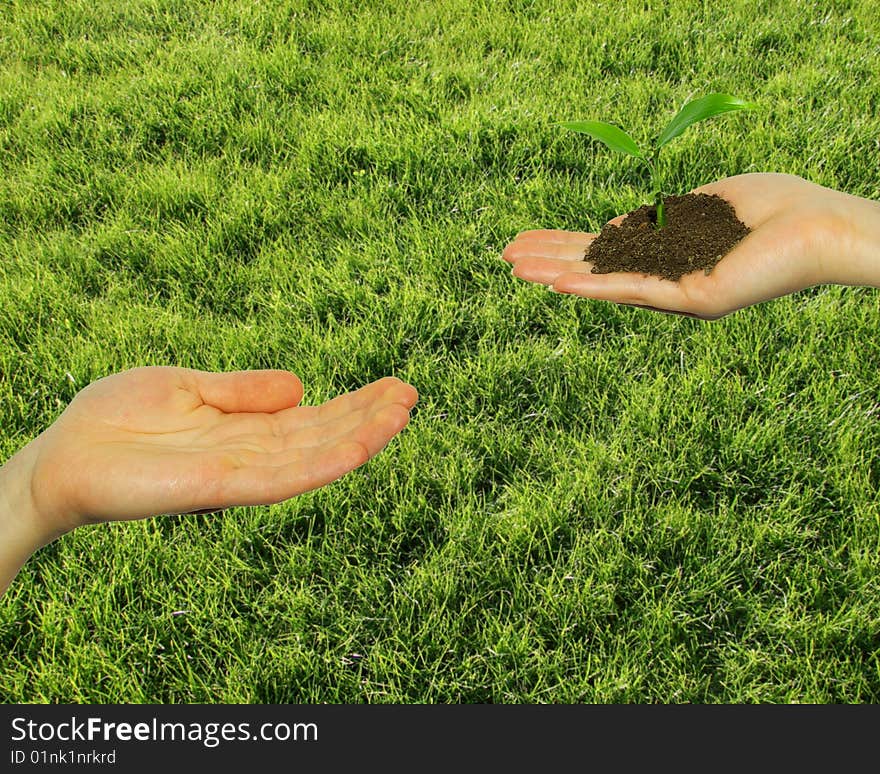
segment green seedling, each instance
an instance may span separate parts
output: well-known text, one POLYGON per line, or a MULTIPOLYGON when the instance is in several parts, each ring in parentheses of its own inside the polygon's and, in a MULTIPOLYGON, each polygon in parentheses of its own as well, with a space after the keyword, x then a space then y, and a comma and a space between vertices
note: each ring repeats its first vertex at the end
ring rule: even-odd
POLYGON ((647 152, 642 150, 628 134, 614 125, 599 121, 576 121, 560 123, 564 128, 588 135, 603 143, 613 150, 636 157, 646 162, 650 170, 656 208, 656 225, 658 229, 666 225, 666 217, 663 199, 663 186, 658 163, 658 154, 663 147, 693 124, 711 117, 735 110, 754 109, 755 105, 727 94, 713 93, 686 103, 660 134, 654 144, 647 152))

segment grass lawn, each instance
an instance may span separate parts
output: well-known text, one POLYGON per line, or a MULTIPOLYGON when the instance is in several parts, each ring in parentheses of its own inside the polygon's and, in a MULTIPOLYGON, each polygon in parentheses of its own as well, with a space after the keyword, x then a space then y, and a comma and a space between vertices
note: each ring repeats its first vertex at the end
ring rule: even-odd
POLYGON ((35 553, 0 602, 0 697, 6 702, 344 703, 875 702, 880 700, 880 298, 873 289, 824 285, 710 323, 553 294, 513 278, 500 252, 518 231, 538 227, 592 230, 651 197, 644 167, 552 124, 589 116, 616 122, 644 141, 690 96, 721 90, 762 104, 761 110, 704 123, 665 148, 667 187, 678 193, 729 174, 784 171, 865 197, 880 198, 880 19, 873 1, 674 3, 539 1, 413 3, 207 0, 0 0, 0 459, 4 460, 47 427, 82 386, 108 373, 139 365, 178 365, 202 369, 285 368, 303 378, 306 403, 318 403, 388 374, 414 384, 422 396, 409 425, 375 460, 325 488, 276 506, 84 528, 35 553))

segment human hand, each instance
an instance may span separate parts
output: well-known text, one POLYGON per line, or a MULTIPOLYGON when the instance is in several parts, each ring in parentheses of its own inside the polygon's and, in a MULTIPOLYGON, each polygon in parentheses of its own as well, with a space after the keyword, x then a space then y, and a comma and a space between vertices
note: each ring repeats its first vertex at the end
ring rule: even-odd
MULTIPOLYGON (((503 251, 503 258, 513 264, 514 276, 551 287, 558 292, 713 320, 738 309, 819 284, 827 283, 880 286, 880 203, 825 188, 792 175, 757 173, 732 177, 695 189, 695 193, 715 194, 729 201, 751 232, 706 275, 702 270, 684 276, 677 282, 635 273, 591 274, 592 265, 583 257, 595 234, 550 230, 525 231, 517 236, 503 251)), ((621 215, 610 222, 617 224, 626 216, 621 215)))
POLYGON ((217 510, 232 506, 275 503, 327 484, 374 457, 407 423, 418 394, 413 387, 393 378, 385 378, 316 407, 299 407, 304 388, 296 375, 281 371, 206 372, 172 367, 146 367, 122 372, 97 380, 80 391, 53 425, 9 461, 19 485, 7 487, 8 491, 30 494, 29 508, 15 508, 21 519, 28 513, 36 522, 35 532, 43 543, 80 525, 104 521, 136 519, 158 514, 217 510))

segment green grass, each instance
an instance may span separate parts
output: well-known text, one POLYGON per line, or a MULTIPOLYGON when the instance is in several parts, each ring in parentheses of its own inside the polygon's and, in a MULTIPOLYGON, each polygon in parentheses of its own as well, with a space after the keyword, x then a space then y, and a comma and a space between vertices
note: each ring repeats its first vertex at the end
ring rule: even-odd
POLYGON ((594 702, 877 702, 880 698, 880 317, 877 290, 818 287, 708 323, 552 294, 512 278, 499 253, 518 231, 538 227, 590 230, 646 201, 645 171, 552 126, 555 121, 591 116, 657 131, 688 97, 717 89, 761 103, 762 111, 708 125, 668 146, 665 177, 670 192, 749 170, 789 172, 865 197, 879 198, 880 22, 872 2, 678 2, 662 13, 650 3, 505 2, 339 3, 161 0, 0 3, 0 460, 47 427, 82 385, 131 366, 169 364, 208 369, 278 367, 298 373, 313 404, 390 373, 414 384, 422 395, 409 427, 369 464, 328 487, 276 506, 81 529, 35 554, 0 602, 0 697, 7 702, 594 702))

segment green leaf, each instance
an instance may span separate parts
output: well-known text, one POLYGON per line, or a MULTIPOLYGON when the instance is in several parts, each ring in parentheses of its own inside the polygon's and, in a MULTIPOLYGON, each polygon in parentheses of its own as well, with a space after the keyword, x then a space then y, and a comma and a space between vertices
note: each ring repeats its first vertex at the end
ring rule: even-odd
POLYGON ((656 143, 656 150, 660 149, 671 140, 683 133, 688 127, 695 123, 717 115, 736 110, 752 109, 757 106, 730 95, 719 93, 714 93, 691 101, 684 105, 678 113, 670 122, 660 135, 656 143))
POLYGON ((640 158, 644 158, 644 155, 632 138, 626 133, 614 125, 598 121, 576 121, 560 123, 564 128, 588 135, 602 142, 613 150, 640 158))

